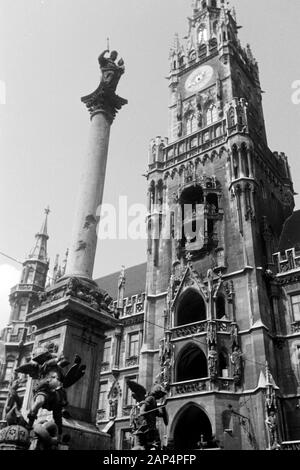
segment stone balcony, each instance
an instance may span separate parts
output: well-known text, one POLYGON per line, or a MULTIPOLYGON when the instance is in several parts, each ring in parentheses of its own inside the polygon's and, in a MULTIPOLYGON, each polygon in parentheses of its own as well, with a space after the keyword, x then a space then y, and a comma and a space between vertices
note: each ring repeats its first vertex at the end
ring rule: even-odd
POLYGON ((275 253, 273 256, 274 261, 276 268, 278 274, 287 274, 291 272, 291 271, 295 271, 300 270, 300 255, 296 252, 294 248, 291 249, 287 250, 286 250, 284 255, 280 253, 275 253))
MULTIPOLYGON (((207 332, 208 319, 204 321, 198 322, 186 325, 175 327, 171 329, 172 335, 172 340, 182 338, 195 335, 199 335, 207 332)), ((216 320, 217 333, 230 334, 231 332, 232 322, 227 320, 216 320)))
POLYGON ((233 378, 219 378, 214 382, 209 378, 203 378, 189 381, 173 383, 170 387, 170 394, 172 397, 185 394, 191 394, 206 393, 212 391, 224 391, 233 392, 235 391, 235 387, 233 378))
POLYGON ((44 289, 40 286, 35 284, 18 284, 11 289, 11 295, 18 291, 25 292, 34 293, 38 293, 42 291, 44 289))

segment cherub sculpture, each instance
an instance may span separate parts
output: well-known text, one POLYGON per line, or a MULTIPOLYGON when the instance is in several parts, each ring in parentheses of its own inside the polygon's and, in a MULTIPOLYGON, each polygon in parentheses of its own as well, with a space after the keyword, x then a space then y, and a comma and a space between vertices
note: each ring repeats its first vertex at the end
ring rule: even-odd
POLYGON ((132 396, 136 400, 137 404, 133 406, 130 418, 130 422, 132 433, 135 438, 135 445, 133 450, 161 450, 161 442, 159 432, 156 425, 156 418, 162 418, 165 424, 168 425, 168 415, 165 404, 158 404, 158 400, 160 400, 166 396, 166 392, 162 386, 156 383, 152 388, 151 392, 148 394, 143 386, 133 381, 128 380, 127 384, 132 392, 132 396))
POLYGON ((68 417, 68 413, 65 409, 68 404, 66 390, 82 378, 85 372, 86 366, 81 364, 81 358, 76 354, 73 365, 65 375, 63 369, 70 364, 62 354, 58 356, 54 351, 56 346, 52 343, 48 343, 47 345, 35 351, 31 361, 17 368, 16 372, 30 375, 36 382, 33 391, 33 404, 28 415, 29 426, 31 429, 40 409, 46 409, 52 412, 54 421, 58 429, 59 437, 62 433, 62 416, 68 417))
POLYGON ((19 425, 25 427, 27 426, 27 423, 23 417, 21 411, 22 404, 22 400, 18 394, 18 389, 20 385, 20 381, 18 378, 18 374, 14 370, 12 378, 9 385, 7 399, 4 408, 3 413, 3 417, 7 423, 8 426, 15 425, 19 425))

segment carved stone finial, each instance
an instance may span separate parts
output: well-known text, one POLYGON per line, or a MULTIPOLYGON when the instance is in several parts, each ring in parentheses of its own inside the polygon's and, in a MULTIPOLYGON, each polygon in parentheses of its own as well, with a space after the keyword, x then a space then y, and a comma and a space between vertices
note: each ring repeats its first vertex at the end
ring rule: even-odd
POLYGON ((96 91, 80 99, 87 107, 90 112, 92 117, 96 114, 100 113, 104 113, 112 123, 117 113, 128 101, 115 94, 117 86, 122 75, 124 74, 125 70, 124 62, 122 58, 117 62, 118 53, 116 51, 112 51, 108 58, 107 55, 110 51, 106 50, 99 56, 98 61, 101 69, 102 75, 100 84, 96 91))

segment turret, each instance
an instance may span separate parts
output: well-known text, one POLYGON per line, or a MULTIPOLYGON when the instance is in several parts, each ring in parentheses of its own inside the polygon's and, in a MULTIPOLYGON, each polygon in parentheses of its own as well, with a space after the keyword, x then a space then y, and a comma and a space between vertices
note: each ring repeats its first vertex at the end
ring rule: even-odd
POLYGON ((35 237, 36 239, 35 244, 28 257, 23 264, 23 268, 19 284, 12 288, 10 296, 11 312, 9 323, 16 322, 24 322, 28 313, 36 302, 38 293, 44 290, 46 284, 49 262, 47 255, 47 242, 49 238, 47 230, 48 220, 48 216, 50 211, 48 207, 45 211, 45 218, 40 230, 35 237))

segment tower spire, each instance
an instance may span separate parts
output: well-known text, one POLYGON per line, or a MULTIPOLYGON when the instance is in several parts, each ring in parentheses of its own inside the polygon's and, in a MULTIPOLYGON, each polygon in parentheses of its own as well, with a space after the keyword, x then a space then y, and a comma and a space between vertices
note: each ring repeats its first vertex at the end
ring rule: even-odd
POLYGON ((49 239, 48 232, 48 216, 50 212, 50 210, 48 206, 45 210, 45 217, 40 230, 36 235, 35 238, 36 238, 36 242, 34 247, 30 253, 29 256, 30 259, 34 259, 39 260, 45 262, 47 262, 47 240, 49 239))

